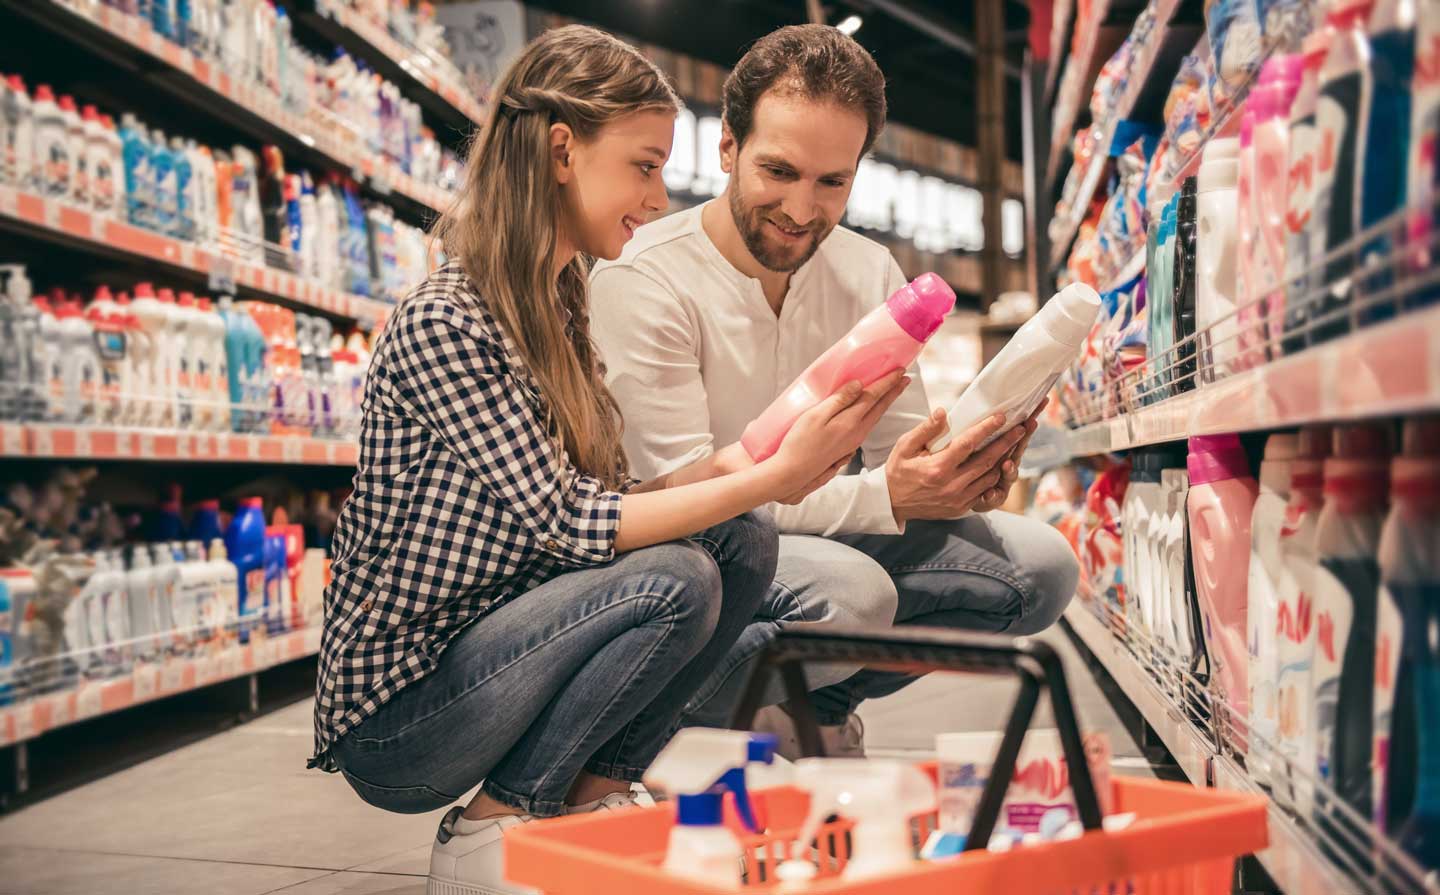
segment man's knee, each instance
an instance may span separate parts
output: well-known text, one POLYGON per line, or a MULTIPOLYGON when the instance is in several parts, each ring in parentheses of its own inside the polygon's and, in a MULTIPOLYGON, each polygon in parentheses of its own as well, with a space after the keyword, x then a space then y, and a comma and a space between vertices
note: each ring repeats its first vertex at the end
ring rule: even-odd
POLYGON ((858 550, 829 539, 812 536, 782 535, 775 585, 792 605, 781 618, 782 628, 798 624, 826 627, 891 627, 894 623, 898 602, 896 586, 888 572, 876 561, 858 550))
POLYGON ((1033 532, 1027 532, 1026 549, 1017 559, 1018 571, 1029 586, 1029 596, 1024 605, 1024 612, 1008 633, 1021 634, 1035 634, 1047 629, 1059 620, 1075 593, 1078 582, 1079 566, 1069 543, 1059 531, 1035 519, 1033 532))

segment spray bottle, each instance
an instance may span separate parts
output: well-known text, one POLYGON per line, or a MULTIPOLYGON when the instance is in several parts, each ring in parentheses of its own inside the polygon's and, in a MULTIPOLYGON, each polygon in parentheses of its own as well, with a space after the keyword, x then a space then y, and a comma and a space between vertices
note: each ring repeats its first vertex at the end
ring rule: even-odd
POLYGON ((809 758, 796 762, 794 785, 810 793, 810 810, 798 836, 794 853, 806 854, 822 823, 833 814, 844 814, 856 823, 851 833, 851 853, 841 877, 848 880, 865 879, 888 874, 907 868, 915 861, 909 818, 936 808, 936 792, 932 781, 919 769, 903 761, 809 758))

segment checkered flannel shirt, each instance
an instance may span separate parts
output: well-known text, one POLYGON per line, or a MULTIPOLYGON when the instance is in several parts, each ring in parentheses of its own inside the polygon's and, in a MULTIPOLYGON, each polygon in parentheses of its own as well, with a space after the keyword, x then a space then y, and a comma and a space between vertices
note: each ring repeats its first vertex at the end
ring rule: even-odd
POLYGON ((612 560, 622 495, 573 469, 545 431, 545 403, 509 339, 483 305, 471 281, 457 264, 438 269, 397 308, 381 334, 366 380, 359 464, 352 493, 340 511, 333 543, 333 581, 326 590, 315 713, 315 754, 308 766, 337 770, 329 747, 404 688, 431 672, 451 637, 495 607, 568 569, 612 560))

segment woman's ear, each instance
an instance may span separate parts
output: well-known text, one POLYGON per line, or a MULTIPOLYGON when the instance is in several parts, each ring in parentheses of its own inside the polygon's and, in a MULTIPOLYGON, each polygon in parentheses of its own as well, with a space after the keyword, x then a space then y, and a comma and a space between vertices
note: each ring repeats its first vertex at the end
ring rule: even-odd
POLYGON ((569 183, 574 171, 572 154, 576 143, 575 135, 569 126, 563 123, 556 123, 551 125, 549 132, 550 157, 557 182, 563 185, 569 183))

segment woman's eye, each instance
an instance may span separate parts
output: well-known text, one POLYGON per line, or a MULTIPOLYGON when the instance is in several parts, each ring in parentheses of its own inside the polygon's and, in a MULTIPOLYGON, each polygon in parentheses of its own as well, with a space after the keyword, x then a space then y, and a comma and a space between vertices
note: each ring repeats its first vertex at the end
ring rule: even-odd
POLYGON ((650 176, 659 166, 652 163, 640 163, 639 166, 646 177, 650 176))

